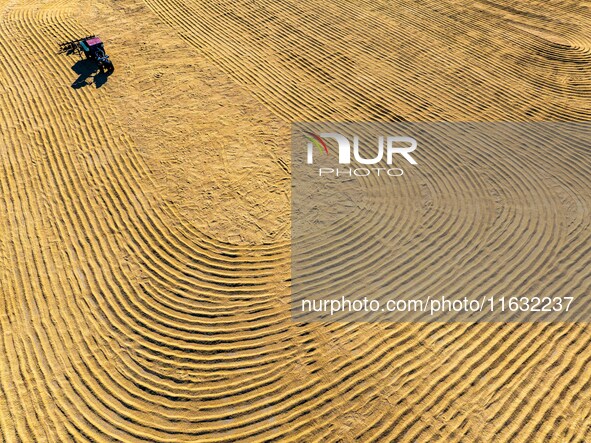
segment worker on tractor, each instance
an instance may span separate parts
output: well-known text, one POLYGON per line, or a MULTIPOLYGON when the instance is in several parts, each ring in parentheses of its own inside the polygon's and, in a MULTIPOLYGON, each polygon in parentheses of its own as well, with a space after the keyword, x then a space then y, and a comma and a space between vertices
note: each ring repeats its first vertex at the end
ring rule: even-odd
POLYGON ((98 37, 95 37, 80 41, 80 45, 87 58, 94 59, 97 63, 101 72, 105 69, 107 71, 113 71, 114 67, 108 56, 105 54, 103 42, 98 37))
POLYGON ((90 36, 82 39, 64 43, 60 45, 61 50, 68 53, 77 53, 81 55, 83 53, 86 59, 90 59, 96 62, 101 72, 105 70, 109 73, 114 71, 114 66, 105 52, 103 43, 99 37, 94 36, 90 36))

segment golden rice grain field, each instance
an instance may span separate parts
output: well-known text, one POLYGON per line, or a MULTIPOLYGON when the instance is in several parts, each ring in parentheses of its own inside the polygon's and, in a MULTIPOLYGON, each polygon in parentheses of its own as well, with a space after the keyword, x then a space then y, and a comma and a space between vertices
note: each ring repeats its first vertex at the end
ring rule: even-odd
MULTIPOLYGON (((520 324, 514 323, 296 323, 290 316, 290 124, 295 121, 542 121, 583 122, 591 119, 591 3, 573 0, 283 0, 0 0, 0 442, 245 442, 250 441, 337 442, 591 442, 591 329, 581 323, 520 324), (90 34, 100 34, 116 69, 109 78, 77 71, 77 57, 58 53, 59 43, 90 34)), ((426 238, 408 266, 419 288, 440 283, 450 294, 479 287, 559 292, 579 297, 591 294, 591 147, 580 147, 568 152, 521 152, 522 165, 547 165, 547 171, 506 162, 506 176, 463 182, 442 174, 416 185, 424 197, 421 208, 398 215, 400 220, 420 223, 426 238), (463 272, 460 266, 450 276, 440 264, 455 256, 466 264, 489 262, 499 273, 463 272), (492 242, 484 249, 471 248, 481 235, 492 242), (553 166, 569 172, 558 179, 551 174, 553 166)), ((439 156, 440 171, 453 168, 439 156)), ((501 162, 506 152, 500 151, 489 158, 501 162)))

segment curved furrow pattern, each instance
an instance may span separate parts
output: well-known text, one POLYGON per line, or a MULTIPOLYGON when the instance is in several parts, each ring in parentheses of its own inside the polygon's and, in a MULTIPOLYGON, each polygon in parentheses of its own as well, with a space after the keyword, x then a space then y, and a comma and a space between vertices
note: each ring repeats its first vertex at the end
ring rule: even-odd
MULTIPOLYGON (((589 120, 589 8, 557 1, 509 2, 362 1, 320 2, 149 0, 33 2, 0 1, 0 256, 2 260, 0 295, 0 350, 5 362, 0 368, 0 439, 7 441, 497 441, 585 440, 589 438, 588 329, 574 324, 299 324, 289 321, 289 243, 281 233, 288 232, 288 196, 287 123, 300 120, 458 121, 589 120), (69 87, 74 59, 53 53, 59 42, 94 32, 102 34, 118 69, 103 86, 69 87), (210 228, 217 217, 233 229, 248 221, 240 236, 210 228), (173 188, 200 195, 204 201, 167 193, 173 188), (285 226, 271 222, 255 228, 257 217, 278 218, 285 226), (271 225, 274 236, 249 236, 248 229, 264 232, 271 225), (173 166, 180 157, 186 169, 173 166)), ((444 131, 431 152, 420 152, 420 171, 398 184, 397 192, 378 196, 384 203, 367 232, 398 246, 392 253, 399 266, 396 275, 380 267, 385 252, 368 250, 364 236, 345 236, 364 219, 361 209, 332 225, 341 238, 334 244, 311 243, 306 259, 312 289, 326 293, 325 274, 336 275, 353 287, 386 282, 402 293, 518 295, 536 293, 583 295, 591 290, 589 151, 564 140, 550 152, 512 151, 518 139, 497 147, 488 140, 473 140, 487 152, 452 151, 444 131), (371 280, 357 281, 354 271, 370 263, 377 269, 371 280)))

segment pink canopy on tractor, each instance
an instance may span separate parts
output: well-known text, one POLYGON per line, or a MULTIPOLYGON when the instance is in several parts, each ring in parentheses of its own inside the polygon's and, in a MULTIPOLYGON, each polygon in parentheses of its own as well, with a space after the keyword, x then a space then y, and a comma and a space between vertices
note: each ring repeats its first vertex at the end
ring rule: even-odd
POLYGON ((99 37, 96 37, 86 40, 86 44, 89 46, 93 46, 102 43, 102 42, 99 37))

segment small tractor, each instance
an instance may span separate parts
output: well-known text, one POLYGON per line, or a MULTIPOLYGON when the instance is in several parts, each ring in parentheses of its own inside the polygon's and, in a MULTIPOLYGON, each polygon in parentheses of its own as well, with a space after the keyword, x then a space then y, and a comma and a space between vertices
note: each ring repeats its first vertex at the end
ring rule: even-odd
POLYGON ((101 72, 105 71, 108 73, 114 72, 114 66, 105 52, 103 43, 100 38, 94 35, 91 35, 83 38, 60 44, 60 52, 70 54, 77 53, 81 58, 83 54, 86 59, 93 60, 98 66, 101 72))

